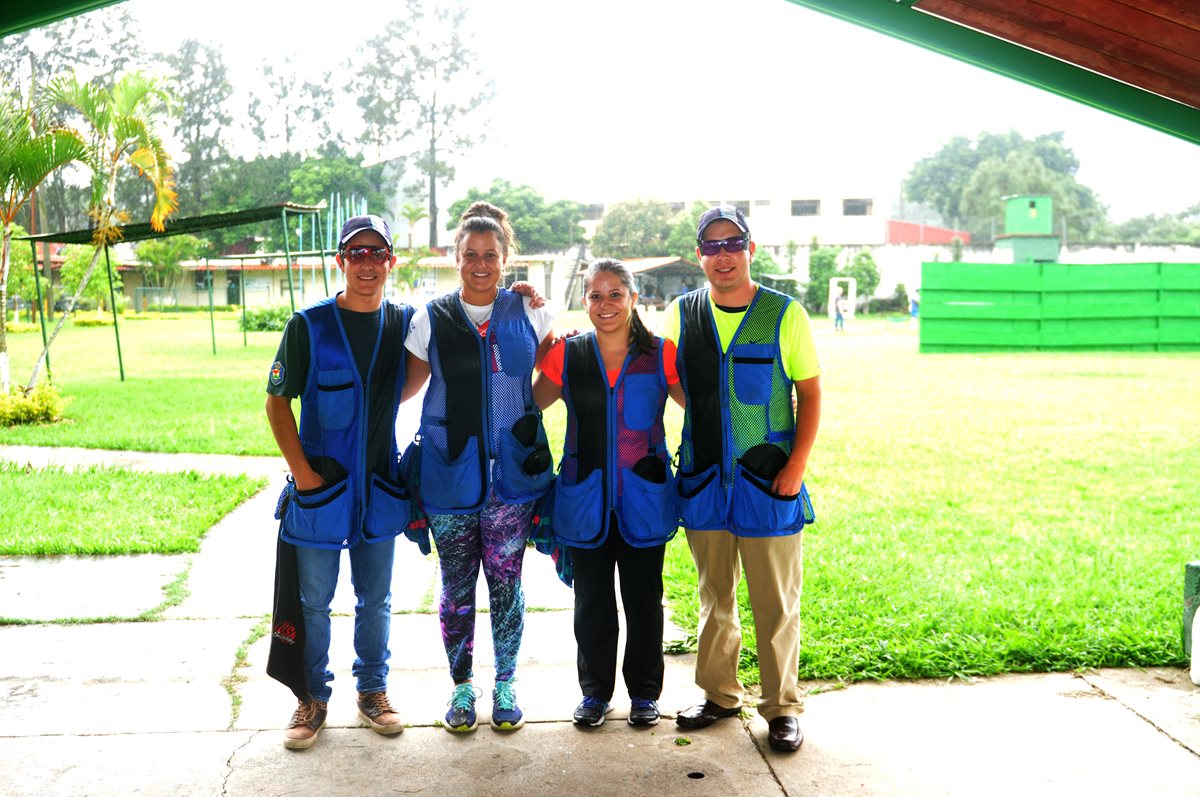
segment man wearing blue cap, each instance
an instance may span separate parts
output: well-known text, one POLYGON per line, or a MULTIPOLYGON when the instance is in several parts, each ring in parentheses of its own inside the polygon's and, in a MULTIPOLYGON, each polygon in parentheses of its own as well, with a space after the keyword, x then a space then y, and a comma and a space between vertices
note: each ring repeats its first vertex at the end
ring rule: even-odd
MULTIPOLYGON (((292 473, 279 510, 281 540, 295 546, 296 573, 302 605, 303 679, 292 687, 300 701, 283 739, 290 750, 311 748, 326 718, 333 674, 329 669, 330 613, 343 548, 348 549, 355 596, 354 644, 359 716, 378 734, 401 733, 402 720, 389 704, 386 689, 389 656, 390 598, 395 535, 404 530, 408 520, 408 496, 398 474, 395 421, 405 379, 404 343, 413 308, 384 301, 388 278, 395 262, 389 225, 376 215, 349 218, 340 231, 336 261, 345 278, 344 290, 297 312, 288 322, 268 379, 266 411, 274 437, 292 473), (303 410, 298 428, 291 401, 299 396, 303 410)), ((272 636, 294 636, 290 625, 272 636)))
POLYGON ((677 478, 678 503, 688 542, 697 566, 700 605, 696 683, 704 692, 704 701, 677 714, 677 725, 695 730, 738 714, 746 694, 737 676, 741 640, 736 589, 744 568, 754 621, 762 691, 757 710, 768 722, 771 749, 793 753, 804 741, 797 717, 802 709, 798 691, 799 607, 802 578, 801 528, 814 518, 803 480, 820 415, 820 372, 807 314, 794 298, 754 283, 748 270, 755 249, 744 213, 734 206, 719 205, 703 213, 698 226, 696 254, 710 285, 675 299, 665 312, 663 335, 677 344, 676 362, 687 399, 677 478))

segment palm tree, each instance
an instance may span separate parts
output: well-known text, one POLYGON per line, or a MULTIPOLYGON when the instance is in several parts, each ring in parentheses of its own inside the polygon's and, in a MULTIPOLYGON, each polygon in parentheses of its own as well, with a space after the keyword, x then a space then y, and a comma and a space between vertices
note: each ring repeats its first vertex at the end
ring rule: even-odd
POLYGON ((423 219, 428 217, 428 212, 423 206, 410 203, 405 203, 401 209, 400 214, 408 223, 408 244, 407 248, 411 252, 413 248, 413 233, 416 223, 423 219))
POLYGON ((19 106, 14 98, 0 96, 0 224, 2 228, 2 242, 0 246, 0 395, 8 395, 10 388, 10 372, 7 343, 7 293, 10 263, 10 248, 16 216, 29 203, 32 193, 43 180, 56 170, 74 161, 85 160, 88 150, 87 144, 76 130, 65 128, 53 128, 35 134, 30 111, 19 106))
MULTIPOLYGON (((119 226, 129 215, 116 204, 117 176, 129 165, 149 181, 156 194, 149 225, 156 231, 164 231, 164 220, 178 207, 170 158, 155 127, 158 118, 169 109, 173 99, 164 79, 135 71, 123 75, 110 89, 79 81, 75 73, 52 80, 40 99, 44 109, 66 108, 82 117, 87 126, 87 134, 91 141, 91 156, 86 163, 92 171, 92 197, 89 212, 96 224, 93 239, 96 251, 68 306, 75 306, 90 281, 102 249, 120 238, 119 226)), ((39 370, 53 342, 66 321, 67 314, 63 314, 34 366, 26 391, 32 391, 37 382, 39 370)))

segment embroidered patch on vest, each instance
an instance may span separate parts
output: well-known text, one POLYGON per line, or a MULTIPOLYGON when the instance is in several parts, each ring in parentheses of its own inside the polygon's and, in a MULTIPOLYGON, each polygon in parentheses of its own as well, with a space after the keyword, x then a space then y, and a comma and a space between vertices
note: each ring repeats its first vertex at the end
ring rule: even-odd
POLYGON ((285 378, 285 368, 282 362, 278 361, 275 361, 272 366, 270 372, 270 383, 277 386, 282 384, 285 378))

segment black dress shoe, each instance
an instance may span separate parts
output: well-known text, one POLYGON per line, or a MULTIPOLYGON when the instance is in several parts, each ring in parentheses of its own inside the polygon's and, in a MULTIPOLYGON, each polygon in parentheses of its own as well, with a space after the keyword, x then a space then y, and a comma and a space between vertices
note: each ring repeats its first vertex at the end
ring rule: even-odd
POLYGON ((778 752, 794 752, 799 749, 803 742, 803 734, 799 726, 798 719, 792 716, 780 716, 769 721, 769 728, 768 741, 771 748, 778 752))
POLYGON ((706 699, 704 702, 691 707, 679 713, 676 718, 676 724, 681 727, 689 729, 701 729, 709 726, 718 720, 735 716, 740 713, 740 707, 726 708, 706 699))

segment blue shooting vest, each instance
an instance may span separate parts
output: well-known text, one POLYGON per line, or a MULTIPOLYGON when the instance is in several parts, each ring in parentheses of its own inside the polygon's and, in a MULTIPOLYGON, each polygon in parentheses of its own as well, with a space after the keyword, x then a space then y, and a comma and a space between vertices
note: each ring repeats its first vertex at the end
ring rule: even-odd
POLYGON ((676 361, 687 400, 679 457, 677 496, 682 524, 690 530, 726 529, 740 536, 779 536, 792 534, 813 521, 812 505, 803 484, 799 496, 779 496, 770 491, 776 474, 791 452, 795 434, 795 416, 792 403, 793 383, 784 372, 779 335, 785 310, 794 299, 760 285, 727 349, 723 352, 706 289, 687 293, 679 303, 681 317, 676 361))
POLYGON ((571 547, 596 548, 606 541, 612 516, 615 510, 621 535, 632 547, 650 547, 664 544, 677 532, 678 520, 674 498, 674 482, 665 441, 663 411, 668 393, 662 362, 662 338, 655 338, 658 346, 654 353, 629 352, 614 387, 610 386, 595 333, 570 338, 565 344, 562 383, 568 419, 559 476, 556 482, 551 529, 561 544, 571 547))
POLYGON ((424 401, 420 429, 420 497, 426 513, 467 514, 481 510, 491 488, 501 500, 518 505, 541 497, 553 477, 545 431, 532 391, 532 377, 538 342, 520 295, 501 288, 495 300, 485 336, 481 336, 461 305, 457 292, 434 299, 427 306, 431 328, 429 351, 431 378, 424 401), (535 449, 545 449, 544 470, 527 474, 525 464, 535 449), (522 440, 513 434, 519 421, 528 435, 522 440))
POLYGON ((366 385, 362 380, 333 296, 298 312, 306 320, 310 341, 310 367, 302 397, 299 438, 309 462, 327 481, 318 490, 298 491, 290 482, 281 525, 283 539, 296 545, 332 549, 353 547, 361 538, 370 543, 393 537, 405 530, 409 516, 409 492, 399 478, 394 428, 405 377, 403 345, 412 312, 410 307, 383 302, 366 385), (367 423, 374 413, 387 413, 392 433, 387 461, 367 463, 367 423), (385 340, 391 356, 399 357, 395 384, 372 385, 372 378, 380 371, 379 356, 385 340))

